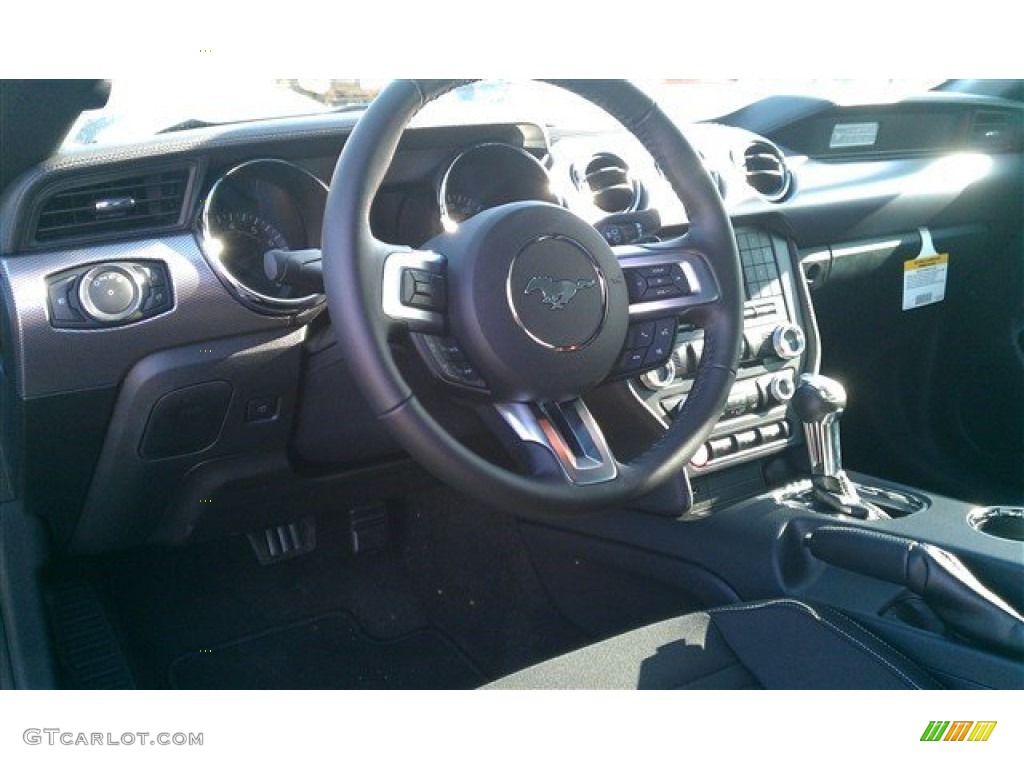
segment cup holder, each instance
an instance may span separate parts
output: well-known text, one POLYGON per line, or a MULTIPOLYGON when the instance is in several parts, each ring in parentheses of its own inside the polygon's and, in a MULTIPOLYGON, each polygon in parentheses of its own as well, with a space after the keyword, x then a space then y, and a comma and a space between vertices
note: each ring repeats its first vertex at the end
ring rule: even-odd
POLYGON ((999 538, 1015 541, 1024 541, 1024 507, 986 507, 972 510, 967 517, 968 524, 982 533, 999 538))

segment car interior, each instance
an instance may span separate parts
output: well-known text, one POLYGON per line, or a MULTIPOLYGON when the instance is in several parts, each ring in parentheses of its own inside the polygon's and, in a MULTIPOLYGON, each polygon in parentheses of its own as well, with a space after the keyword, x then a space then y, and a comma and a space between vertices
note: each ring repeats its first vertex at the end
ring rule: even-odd
POLYGON ((1024 80, 950 80, 902 98, 852 101, 779 91, 701 120, 675 118, 671 105, 629 81, 577 80, 528 84, 599 116, 579 122, 491 113, 473 103, 495 93, 487 81, 394 80, 368 104, 232 122, 183 121, 144 137, 67 145, 84 112, 104 106, 113 86, 102 80, 0 80, 0 689, 949 688, 1024 688, 1024 80))

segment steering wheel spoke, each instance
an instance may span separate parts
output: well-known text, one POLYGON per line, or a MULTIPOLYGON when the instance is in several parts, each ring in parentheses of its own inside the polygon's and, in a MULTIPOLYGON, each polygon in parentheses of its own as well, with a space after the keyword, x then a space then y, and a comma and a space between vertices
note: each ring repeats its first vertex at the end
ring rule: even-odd
POLYGON ((582 399, 577 398, 566 402, 516 403, 496 403, 493 408, 527 450, 522 451, 533 468, 542 473, 546 466, 557 465, 566 481, 573 486, 592 485, 616 480, 618 473, 618 465, 597 422, 582 399))

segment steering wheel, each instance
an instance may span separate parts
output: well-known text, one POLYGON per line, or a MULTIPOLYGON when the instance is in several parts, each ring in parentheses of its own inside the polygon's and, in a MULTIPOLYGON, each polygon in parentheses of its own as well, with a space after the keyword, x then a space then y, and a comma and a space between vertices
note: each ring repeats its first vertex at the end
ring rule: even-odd
POLYGON ((326 206, 322 244, 324 281, 332 324, 351 371, 373 412, 407 452, 440 479, 484 502, 524 516, 551 517, 628 504, 680 473, 716 424, 734 380, 741 348, 743 292, 735 236, 717 190, 691 145, 651 99, 626 81, 549 81, 600 106, 633 133, 651 154, 688 212, 689 228, 681 238, 650 245, 612 248, 592 226, 560 206, 541 202, 515 202, 484 211, 415 250, 379 241, 370 230, 370 209, 410 119, 428 103, 467 81, 404 81, 391 82, 367 109, 346 142, 335 169, 326 206), (692 388, 667 432, 642 454, 625 463, 616 460, 583 396, 603 383, 661 366, 671 353, 677 321, 704 328, 704 350, 692 388), (389 343, 407 333, 439 382, 475 401, 495 417, 492 426, 526 463, 523 473, 505 469, 465 447, 427 411, 397 368, 389 343))

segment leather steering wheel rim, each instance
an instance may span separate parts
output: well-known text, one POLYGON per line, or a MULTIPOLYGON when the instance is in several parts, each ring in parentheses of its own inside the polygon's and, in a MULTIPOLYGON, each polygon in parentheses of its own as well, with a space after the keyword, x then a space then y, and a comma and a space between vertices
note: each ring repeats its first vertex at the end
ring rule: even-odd
POLYGON ((485 502, 523 516, 550 517, 624 505, 648 493, 680 473, 716 425, 736 375, 742 339, 743 292, 740 265, 732 226, 717 190, 697 154, 668 117, 644 93, 625 81, 548 81, 603 108, 642 142, 686 208, 690 226, 683 237, 669 245, 700 254, 707 262, 717 287, 716 300, 693 309, 684 318, 705 330, 704 352, 690 393, 667 432, 647 450, 627 463, 615 461, 615 479, 579 486, 555 475, 529 476, 510 471, 480 457, 447 432, 424 407, 399 372, 388 345, 392 330, 382 316, 382 264, 388 254, 409 249, 380 242, 370 229, 370 209, 411 118, 430 101, 469 81, 441 80, 401 80, 390 83, 365 112, 345 144, 334 172, 325 212, 322 247, 324 282, 332 324, 351 372, 375 415, 410 455, 443 481, 485 502))

